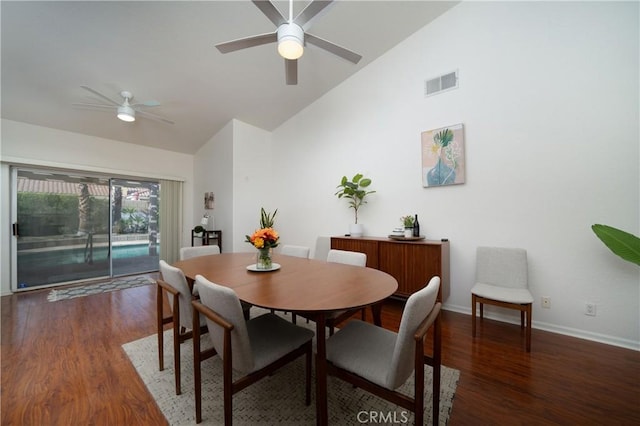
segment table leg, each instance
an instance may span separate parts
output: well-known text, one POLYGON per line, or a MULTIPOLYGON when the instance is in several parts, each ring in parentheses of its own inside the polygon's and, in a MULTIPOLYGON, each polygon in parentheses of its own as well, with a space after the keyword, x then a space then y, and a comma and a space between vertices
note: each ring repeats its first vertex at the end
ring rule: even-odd
POLYGON ((324 312, 320 312, 315 319, 316 325, 317 355, 316 353, 316 421, 317 425, 324 426, 328 424, 327 384, 326 350, 325 329, 325 325, 326 321, 324 312))
POLYGON ((381 322, 382 302, 381 302, 371 305, 371 307, 374 324, 375 325, 379 327, 383 326, 382 325, 381 322))

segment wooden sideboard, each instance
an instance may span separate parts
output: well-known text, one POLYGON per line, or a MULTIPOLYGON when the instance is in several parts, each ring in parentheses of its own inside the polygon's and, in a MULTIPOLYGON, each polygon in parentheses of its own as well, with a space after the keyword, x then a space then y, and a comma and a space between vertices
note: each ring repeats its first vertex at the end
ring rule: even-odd
POLYGON ((382 237, 331 237, 331 248, 335 249, 361 252, 367 254, 367 266, 389 273, 398 281, 398 288, 394 296, 405 298, 424 287, 433 276, 440 276, 441 284, 438 296, 438 301, 442 301, 448 298, 450 290, 449 283, 449 241, 417 240, 394 240, 382 237))

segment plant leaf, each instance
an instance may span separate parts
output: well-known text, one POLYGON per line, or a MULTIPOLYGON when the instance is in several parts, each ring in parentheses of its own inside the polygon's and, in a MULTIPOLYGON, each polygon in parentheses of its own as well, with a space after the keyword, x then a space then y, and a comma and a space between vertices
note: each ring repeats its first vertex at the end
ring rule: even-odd
POLYGON ((640 238, 634 235, 610 226, 598 224, 592 225, 592 230, 596 235, 613 253, 626 260, 640 266, 640 238))
POLYGON ((359 183, 360 187, 368 187, 371 183, 372 182, 371 179, 367 178, 363 178, 365 179, 361 179, 359 183))

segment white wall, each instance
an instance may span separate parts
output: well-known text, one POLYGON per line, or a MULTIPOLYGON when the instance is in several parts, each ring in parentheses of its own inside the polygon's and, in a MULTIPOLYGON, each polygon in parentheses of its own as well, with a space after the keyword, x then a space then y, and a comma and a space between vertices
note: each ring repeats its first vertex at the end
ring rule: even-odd
POLYGON ((231 121, 199 150, 194 157, 194 214, 192 227, 198 225, 204 213, 208 213, 214 217, 214 228, 222 231, 222 247, 225 252, 231 252, 233 239, 232 233, 233 225, 233 183, 231 178, 233 171, 233 121, 231 121), (215 200, 213 210, 204 210, 203 205, 204 192, 214 192, 215 200))
MULTIPOLYGON (((192 217, 193 193, 193 156, 111 140, 27 124, 3 119, 1 131, 2 142, 1 149, 0 192, 1 220, 5 225, 10 223, 9 205, 10 201, 9 163, 15 163, 37 165, 67 169, 109 173, 115 176, 184 180, 184 206, 183 217, 188 218, 192 217)), ((1 283, 0 290, 2 295, 10 293, 10 260, 8 247, 12 238, 6 225, 0 228, 1 261, 0 274, 1 283)), ((187 244, 191 226, 185 222, 182 240, 187 244)))
MULTIPOLYGON (((470 313, 470 289, 474 282, 475 248, 480 245, 517 246, 528 249, 531 289, 535 298, 534 327, 640 349, 640 268, 613 256, 594 235, 589 226, 601 222, 639 234, 639 64, 638 3, 568 3, 472 2, 456 6, 273 132, 274 184, 279 217, 276 223, 284 242, 313 246, 316 236, 345 234, 354 214, 333 194, 341 176, 362 172, 372 178, 375 191, 359 215, 368 235, 384 236, 399 223, 400 215, 418 213, 424 233, 431 239, 449 238, 451 242, 451 295, 444 306, 451 310, 470 313), (421 186, 420 132, 458 123, 465 124, 467 182, 463 185, 427 189, 421 186), (428 98, 423 97, 424 80, 458 68, 460 88, 428 98), (582 314, 586 301, 597 303, 597 317, 582 314), (540 296, 551 297, 551 309, 540 308, 540 296)), ((488 309, 494 315, 514 321, 516 316, 488 309)))
POLYGON ((235 251, 255 251, 249 243, 245 242, 245 235, 249 235, 260 226, 260 207, 270 212, 278 208, 273 201, 274 189, 272 185, 272 148, 271 133, 264 130, 234 119, 234 156, 233 187, 234 201, 233 205, 234 221, 233 247, 235 251))
MULTIPOLYGON (((214 212, 216 219, 216 228, 223 230, 223 251, 228 252, 250 252, 254 249, 245 241, 245 235, 249 234, 259 227, 260 208, 264 207, 268 212, 277 208, 272 201, 273 188, 271 182, 272 171, 271 150, 271 134, 264 130, 237 120, 233 120, 197 152, 194 173, 197 182, 196 201, 198 196, 206 191, 214 191, 216 199, 214 212)), ((196 220, 199 221, 198 205, 196 205, 196 220)))

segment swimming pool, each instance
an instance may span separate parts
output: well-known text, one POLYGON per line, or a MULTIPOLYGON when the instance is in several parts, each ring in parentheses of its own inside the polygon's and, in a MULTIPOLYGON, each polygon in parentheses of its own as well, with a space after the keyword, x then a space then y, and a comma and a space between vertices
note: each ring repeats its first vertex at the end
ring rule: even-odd
MULTIPOLYGON (((33 268, 38 268, 65 265, 85 264, 85 247, 75 247, 62 247, 54 249, 38 250, 18 251, 18 264, 28 265, 33 268)), ((135 244, 126 244, 113 246, 112 251, 112 255, 113 259, 127 259, 131 258, 149 256, 149 243, 135 244)), ((104 262, 108 260, 108 245, 93 246, 93 262, 104 262)), ((156 245, 156 251, 155 255, 159 255, 159 245, 156 245)))

